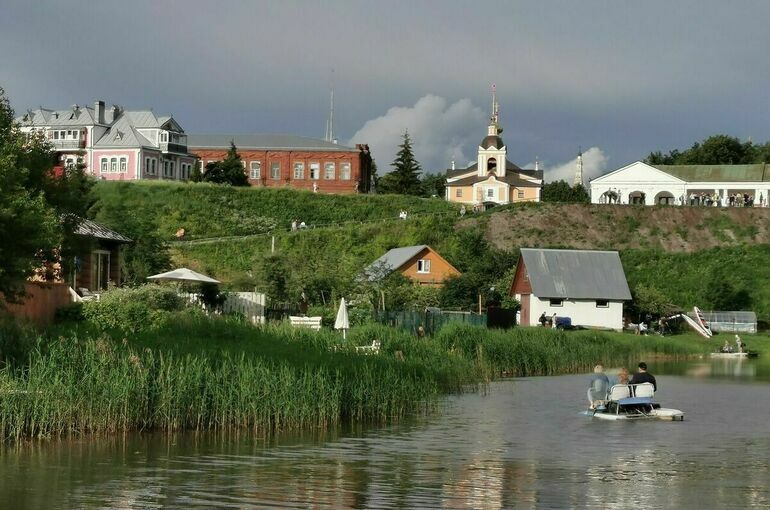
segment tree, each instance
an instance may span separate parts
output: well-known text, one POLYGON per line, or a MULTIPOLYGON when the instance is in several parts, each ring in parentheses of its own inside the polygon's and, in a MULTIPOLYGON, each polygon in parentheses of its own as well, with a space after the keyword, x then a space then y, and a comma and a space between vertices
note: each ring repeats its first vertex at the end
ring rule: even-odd
POLYGON ((203 164, 201 160, 198 160, 194 166, 191 172, 190 177, 190 182, 201 182, 203 179, 202 164, 203 164))
POLYGON ((435 197, 443 198, 445 193, 446 183, 446 177, 441 174, 423 174, 420 185, 421 191, 421 195, 428 198, 436 196, 435 197))
POLYGON ((238 153, 235 144, 231 140, 231 146, 224 160, 207 165, 205 173, 203 175, 203 181, 208 182, 224 184, 228 184, 234 186, 248 186, 249 184, 243 163, 238 153))
POLYGON ((63 238, 63 225, 59 213, 47 199, 58 188, 52 181, 53 156, 50 147, 41 135, 25 136, 13 120, 14 113, 4 91, 0 87, 0 291, 7 301, 14 302, 23 297, 24 281, 35 272, 48 257, 55 252, 63 238))
POLYGON ((585 187, 581 185, 571 187, 565 180, 561 180, 544 184, 541 197, 543 202, 579 203, 589 203, 590 199, 585 187))
POLYGON ((379 183, 381 192, 411 195, 420 195, 421 191, 420 178, 421 168, 414 156, 412 148, 412 142, 407 130, 403 136, 403 141, 399 148, 396 158, 391 165, 395 169, 380 179, 379 183))
POLYGON ((290 268, 285 256, 276 253, 263 256, 257 269, 266 294, 273 302, 285 302, 289 296, 289 280, 290 268))
POLYGON ((664 154, 660 151, 651 152, 645 159, 646 163, 653 165, 708 165, 731 164, 746 164, 764 162, 769 154, 765 150, 765 146, 755 146, 751 141, 741 142, 738 138, 721 134, 708 137, 702 142, 696 142, 688 149, 681 152, 675 149, 664 154))

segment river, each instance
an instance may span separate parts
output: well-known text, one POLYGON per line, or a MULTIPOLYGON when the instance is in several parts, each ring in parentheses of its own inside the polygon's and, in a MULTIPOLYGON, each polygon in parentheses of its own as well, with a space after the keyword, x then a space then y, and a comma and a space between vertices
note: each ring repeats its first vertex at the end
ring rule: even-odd
POLYGON ((0 509, 107 508, 465 508, 770 508, 770 367, 755 361, 707 360, 703 362, 649 364, 659 383, 658 400, 665 406, 685 411, 685 422, 602 422, 582 415, 588 375, 528 378, 495 382, 484 392, 449 397, 440 414, 417 417, 386 427, 365 427, 264 439, 247 434, 136 434, 106 438, 86 438, 6 446, 0 459, 0 509))

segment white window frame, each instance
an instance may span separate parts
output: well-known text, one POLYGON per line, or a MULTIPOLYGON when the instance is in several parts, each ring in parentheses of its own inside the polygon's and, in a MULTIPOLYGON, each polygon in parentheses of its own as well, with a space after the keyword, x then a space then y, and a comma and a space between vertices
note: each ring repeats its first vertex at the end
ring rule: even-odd
POLYGON ((274 180, 280 180, 281 170, 281 166, 280 161, 273 161, 270 165, 270 171, 271 179, 274 180))
POLYGON ((517 190, 517 198, 521 199, 525 198, 525 194, 524 190, 517 190))
POLYGON ((258 161, 250 161, 250 178, 253 179, 260 179, 261 177, 261 161, 257 160, 258 161))
POLYGON ((352 172, 352 166, 350 162, 340 162, 340 180, 351 180, 352 172))
POLYGON ((117 173, 118 165, 118 158, 116 157, 111 157, 110 160, 110 173, 117 173))
POLYGON ((160 134, 160 142, 168 142, 168 133, 164 131, 163 130, 160 134))
POLYGON ((101 157, 100 162, 101 160, 100 171, 102 173, 108 173, 109 165, 109 158, 107 157, 101 157))
POLYGON ((460 198, 463 197, 463 189, 461 188, 457 188, 456 191, 455 196, 456 198, 460 198))
POLYGON ((485 198, 495 200, 496 198, 496 189, 494 188, 487 188, 486 191, 485 198))
POLYGON ((422 274, 429 274, 430 272, 430 268, 431 264, 430 263, 430 259, 419 259, 417 262, 417 273, 422 274))
POLYGON ((596 308, 609 308, 609 300, 596 300, 596 303, 595 301, 596 308))
POLYGON ((564 300, 559 298, 550 298, 549 301, 549 306, 552 307, 563 307, 564 300))
POLYGON ((126 173, 127 171, 128 162, 128 158, 124 156, 118 157, 119 161, 119 173, 126 173))
POLYGON ((312 162, 309 164, 310 172, 310 179, 313 180, 320 180, 321 166, 320 162, 312 162))
POLYGON ((336 180, 336 164, 333 162, 324 162, 324 180, 336 180), (329 173, 331 169, 331 174, 329 173), (331 177, 328 176, 331 175, 331 177))
POLYGON ((293 180, 304 180, 305 162, 293 162, 293 180))

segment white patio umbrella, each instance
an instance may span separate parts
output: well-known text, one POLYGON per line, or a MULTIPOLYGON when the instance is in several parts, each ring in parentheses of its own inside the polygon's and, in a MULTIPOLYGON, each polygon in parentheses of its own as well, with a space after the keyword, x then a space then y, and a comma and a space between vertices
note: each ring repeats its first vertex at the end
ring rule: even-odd
POLYGON ((173 281, 197 283, 206 283, 219 284, 219 281, 205 275, 196 272, 186 268, 180 268, 171 271, 147 277, 148 280, 173 281))
POLYGON ((340 328, 343 332, 343 339, 346 339, 346 330, 350 328, 348 315, 346 302, 344 296, 340 303, 335 322, 334 328, 339 330, 340 328))

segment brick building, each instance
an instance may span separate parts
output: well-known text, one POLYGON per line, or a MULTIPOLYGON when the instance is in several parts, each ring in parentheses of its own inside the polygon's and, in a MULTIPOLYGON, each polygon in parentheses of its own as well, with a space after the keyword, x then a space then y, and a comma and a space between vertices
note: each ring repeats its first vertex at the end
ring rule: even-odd
POLYGON ((371 190, 372 162, 368 146, 360 144, 353 148, 322 140, 291 135, 188 135, 188 149, 200 158, 202 166, 224 159, 231 143, 234 143, 244 165, 244 169, 252 186, 289 187, 325 193, 367 193, 371 190))

